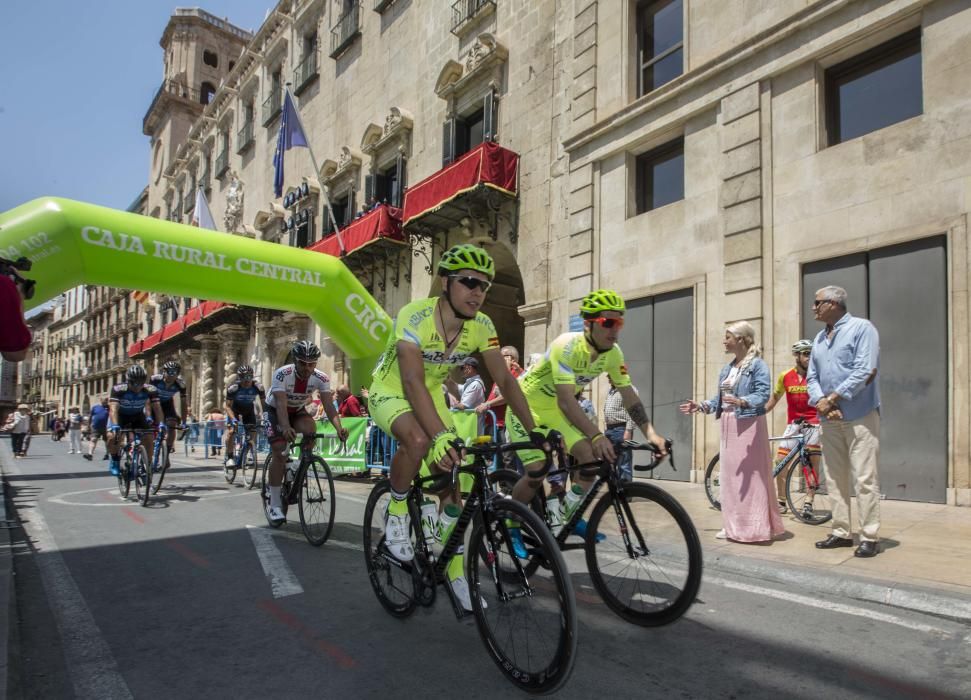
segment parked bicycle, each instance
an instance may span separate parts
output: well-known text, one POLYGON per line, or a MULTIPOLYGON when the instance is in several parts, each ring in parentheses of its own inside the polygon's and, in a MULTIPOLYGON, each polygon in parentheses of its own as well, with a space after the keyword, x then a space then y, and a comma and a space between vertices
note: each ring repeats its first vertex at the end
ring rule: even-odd
MULTIPOLYGON (((795 518, 801 522, 812 525, 827 523, 832 517, 832 512, 825 486, 818 471, 813 465, 807 450, 807 432, 812 426, 800 422, 803 428, 796 435, 770 437, 769 441, 792 440, 796 443, 784 457, 777 462, 773 469, 773 478, 786 471, 785 480, 786 506, 795 518)), ((708 464, 705 473, 705 490, 709 501, 714 508, 720 510, 720 455, 716 454, 708 464)))
POLYGON ((486 439, 464 448, 473 464, 453 468, 450 472, 415 478, 408 503, 415 554, 411 562, 398 561, 385 547, 385 519, 390 498, 390 481, 384 478, 375 485, 368 499, 364 516, 364 549, 368 574, 378 600, 390 614, 402 618, 411 615, 418 605, 431 608, 436 599, 438 586, 444 586, 457 619, 474 614, 478 631, 492 660, 516 687, 529 693, 550 693, 561 687, 571 675, 576 652, 577 614, 572 583, 560 550, 547 527, 526 506, 499 493, 489 482, 488 470, 495 456, 510 451, 536 448, 528 442, 499 445, 486 439), (437 492, 456 485, 460 474, 471 475, 473 482, 465 504, 440 552, 429 541, 435 537, 422 531, 421 512, 424 491, 437 492), (457 550, 465 542, 465 569, 473 612, 466 612, 447 583, 447 569, 457 550), (518 521, 528 543, 530 569, 515 555, 507 521, 518 521))
MULTIPOLYGON (((314 440, 321 438, 335 438, 335 436, 321 433, 298 434, 287 452, 299 443, 299 459, 295 462, 288 457, 281 490, 282 508, 285 515, 290 505, 298 504, 301 528, 308 542, 314 546, 322 546, 329 536, 334 522, 336 501, 334 482, 330 468, 324 460, 313 452, 314 440)), ((264 514, 271 527, 279 527, 282 523, 274 522, 269 516, 270 499, 268 479, 272 460, 272 452, 264 460, 260 479, 264 514)))
POLYGON ((236 427, 233 434, 234 458, 228 463, 224 464, 224 477, 227 483, 232 484, 235 480, 238 471, 242 471, 243 481, 250 489, 257 481, 258 468, 256 447, 253 438, 256 426, 249 424, 243 424, 238 421, 230 421, 236 427))
MULTIPOLYGON (((560 523, 559 508, 550 509, 541 490, 529 505, 555 535, 556 542, 562 551, 584 550, 588 571, 595 588, 609 608, 624 620, 643 626, 661 626, 674 622, 688 610, 694 601, 701 583, 703 563, 700 539, 688 514, 673 496, 653 484, 624 482, 616 466, 602 461, 562 467, 548 471, 550 477, 576 470, 584 476, 596 476, 594 484, 565 523, 560 523), (584 539, 579 542, 568 540, 592 506, 584 539), (604 485, 608 490, 597 500, 604 485)), ((655 444, 627 441, 622 444, 625 451, 651 451, 654 457, 649 464, 633 466, 636 471, 651 471, 664 461, 655 444)), ((501 469, 489 476, 503 491, 510 492, 520 475, 515 470, 501 469)), ((561 445, 556 450, 559 465, 569 464, 561 445)), ((670 464, 674 469, 673 444, 668 439, 667 446, 670 464)), ((524 531, 522 540, 530 547, 524 531)))

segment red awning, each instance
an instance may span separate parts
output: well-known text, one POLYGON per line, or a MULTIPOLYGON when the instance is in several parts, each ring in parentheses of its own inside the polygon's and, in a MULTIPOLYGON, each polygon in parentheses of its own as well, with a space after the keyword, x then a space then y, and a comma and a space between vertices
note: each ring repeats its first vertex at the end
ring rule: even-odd
POLYGON ((142 349, 143 341, 139 340, 131 344, 128 349, 128 356, 133 357, 140 353, 142 349))
POLYGON ((516 197, 519 155, 492 142, 484 142, 444 168, 405 190, 402 226, 406 226, 414 220, 438 210, 459 196, 481 186, 493 189, 512 197, 516 197))
POLYGON ((141 351, 144 352, 159 344, 162 340, 163 329, 155 332, 142 340, 142 346, 141 351))
POLYGON ((161 341, 163 342, 172 338, 181 333, 184 329, 184 323, 181 318, 173 321, 167 324, 163 327, 161 341))
POLYGON ((167 324, 160 330, 130 345, 128 349, 128 357, 134 357, 153 348, 161 343, 172 339, 184 332, 188 327, 211 315, 217 311, 230 305, 223 302, 205 301, 191 309, 182 317, 167 324))
POLYGON ((201 304, 189 309, 183 317, 184 322, 186 327, 195 323, 196 323, 202 319, 202 309, 201 304))
MULTIPOLYGON (((387 205, 381 204, 340 231, 346 253, 351 253, 381 239, 386 239, 402 241, 403 237, 400 220, 401 210, 387 205)), ((336 234, 326 237, 306 249, 323 253, 337 257, 341 256, 336 234)))

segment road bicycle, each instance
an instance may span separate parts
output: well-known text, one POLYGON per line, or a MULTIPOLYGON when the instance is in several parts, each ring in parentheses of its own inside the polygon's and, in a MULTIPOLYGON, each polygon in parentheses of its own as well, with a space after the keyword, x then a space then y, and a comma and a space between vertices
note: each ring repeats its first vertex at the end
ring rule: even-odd
POLYGON ((228 464, 224 464, 224 477, 227 483, 232 484, 235 480, 237 471, 241 470, 244 484, 251 489, 257 482, 258 469, 256 449, 253 440, 253 433, 257 426, 234 421, 235 428, 233 433, 234 457, 228 464))
MULTIPOLYGON (((800 431, 790 436, 769 437, 769 441, 793 440, 796 444, 782 459, 778 460, 773 469, 773 479, 785 471, 786 506, 795 518, 801 522, 812 525, 818 525, 828 522, 832 517, 832 512, 825 486, 817 469, 813 467, 807 448, 807 437, 806 432, 816 426, 798 421, 793 425, 800 425, 800 431)), ((707 466, 704 479, 706 496, 713 507, 720 510, 720 455, 716 454, 707 466)))
MULTIPOLYGON (((555 477, 573 471, 596 480, 565 523, 561 525, 559 509, 551 513, 541 489, 529 505, 555 535, 557 545, 563 551, 584 550, 587 568, 593 585, 609 608, 624 620, 647 627, 670 624, 684 615, 696 598, 702 578, 703 560, 700 539, 688 514, 673 496, 652 483, 624 482, 616 465, 601 461, 570 466, 561 445, 556 447, 559 468, 550 470, 546 476, 555 477), (590 513, 583 541, 568 541, 589 509, 590 513)), ((649 464, 633 466, 636 471, 651 471, 664 461, 654 444, 625 441, 621 449, 628 452, 651 451, 654 457, 649 464)), ((489 476, 504 492, 510 492, 520 476, 515 470, 501 469, 489 476)), ((673 446, 670 440, 666 443, 670 464, 674 469, 673 446)), ((524 531, 523 539, 528 549, 529 543, 524 531)), ((543 474, 530 472, 535 478, 543 474)))
POLYGON ((152 484, 153 476, 156 471, 162 449, 164 445, 164 426, 160 426, 156 429, 144 429, 138 430, 130 429, 126 431, 126 442, 120 462, 117 480, 119 493, 124 498, 129 498, 131 483, 135 482, 136 492, 136 499, 144 505, 148 505, 150 494, 158 491, 158 486, 152 491, 152 484), (142 440, 144 434, 154 434, 153 458, 149 460, 148 452, 142 440))
POLYGON ((385 546, 385 524, 390 495, 390 481, 382 478, 371 491, 365 508, 363 534, 366 565, 371 584, 381 605, 391 614, 402 619, 412 614, 418 606, 431 607, 436 601, 438 586, 444 586, 457 619, 473 615, 480 636, 490 656, 506 678, 521 690, 537 694, 551 693, 561 687, 570 676, 576 655, 577 615, 573 586, 565 562, 550 531, 529 508, 500 493, 490 483, 487 473, 494 457, 508 451, 536 448, 528 442, 497 445, 485 437, 464 448, 472 463, 430 476, 416 476, 408 501, 414 556, 411 562, 398 561, 385 546), (459 474, 472 476, 472 485, 453 529, 439 551, 422 531, 421 510, 425 490, 434 493, 457 486, 459 474), (469 613, 461 606, 447 581, 447 567, 462 545, 465 549, 465 571, 473 610, 469 613), (517 521, 528 544, 530 569, 515 555, 508 522, 517 521))
MULTIPOLYGON (((289 445, 288 454, 299 440, 299 459, 295 462, 288 457, 281 489, 282 509, 285 515, 290 505, 298 504, 301 528, 308 542, 314 546, 321 546, 326 542, 332 529, 335 516, 336 499, 334 481, 331 471, 325 460, 313 453, 314 441, 321 438, 334 438, 335 436, 322 433, 297 433, 295 440, 289 445)), ((269 488, 269 476, 273 454, 271 449, 263 464, 260 480, 264 514, 271 527, 280 527, 283 523, 275 522, 269 516, 270 501, 269 488)))

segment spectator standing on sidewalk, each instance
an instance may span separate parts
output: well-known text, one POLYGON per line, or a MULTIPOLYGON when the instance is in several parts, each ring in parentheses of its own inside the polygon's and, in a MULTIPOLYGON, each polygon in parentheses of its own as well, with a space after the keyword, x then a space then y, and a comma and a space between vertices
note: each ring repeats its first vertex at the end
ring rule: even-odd
POLYGON ((16 459, 25 456, 25 439, 29 433, 30 425, 30 408, 25 404, 19 404, 16 409, 8 418, 2 429, 2 430, 11 432, 11 448, 16 459))
POLYGON ((613 383, 608 377, 610 388, 603 407, 605 427, 604 435, 611 443, 617 456, 617 466, 621 479, 626 482, 632 481, 632 452, 622 448, 623 442, 632 439, 635 425, 627 413, 623 406, 622 396, 613 383))
POLYGON ((816 543, 816 548, 825 549, 853 546, 850 516, 851 489, 855 485, 860 526, 860 543, 854 553, 858 557, 872 557, 878 553, 880 517, 880 494, 878 473, 880 414, 880 397, 877 377, 879 362, 879 335, 870 321, 852 316, 847 310, 847 295, 845 289, 827 285, 816 292, 813 307, 816 320, 827 324, 814 340, 807 376, 810 404, 814 405, 821 418, 821 445, 826 464, 826 482, 833 510, 832 532, 826 539, 816 543))
MULTIPOLYGON (((476 411, 481 415, 488 411, 492 411, 495 418, 498 441, 501 445, 507 441, 505 429, 506 402, 497 384, 494 383, 485 402, 476 407, 476 411)), ((517 379, 525 372, 519 364, 519 352, 514 346, 503 346, 501 350, 501 354, 512 375, 517 379)), ((511 451, 503 453, 503 462, 506 467, 515 469, 522 473, 522 464, 516 452, 511 451)))
MULTIPOLYGON (((88 451, 83 457, 89 461, 93 460, 93 456, 98 440, 106 441, 106 432, 109 415, 108 408, 108 398, 104 396, 99 403, 92 407, 90 414, 90 439, 88 451)), ((104 461, 108 459, 107 450, 103 457, 104 461)))
POLYGON ((336 396, 338 404, 338 411, 341 417, 361 417, 366 415, 358 399, 350 392, 350 388, 346 385, 342 385, 337 389, 336 396))
POLYGON ((784 533, 784 528, 773 493, 770 452, 765 407, 770 395, 771 380, 768 368, 755 341, 755 330, 747 321, 732 323, 726 330, 723 342, 726 352, 735 356, 720 372, 717 393, 711 399, 701 402, 688 401, 679 406, 682 413, 714 413, 721 424, 721 510, 724 526, 715 538, 746 542, 768 541, 784 533))
POLYGON ((71 407, 68 413, 67 422, 68 432, 70 440, 70 447, 68 454, 82 454, 81 439, 82 417, 77 407, 71 407))
POLYGON ((221 412, 217 410, 215 406, 210 405, 205 419, 207 428, 206 447, 211 447, 212 452, 212 456, 216 456, 220 453, 222 444, 222 437, 225 426, 225 415, 221 412))

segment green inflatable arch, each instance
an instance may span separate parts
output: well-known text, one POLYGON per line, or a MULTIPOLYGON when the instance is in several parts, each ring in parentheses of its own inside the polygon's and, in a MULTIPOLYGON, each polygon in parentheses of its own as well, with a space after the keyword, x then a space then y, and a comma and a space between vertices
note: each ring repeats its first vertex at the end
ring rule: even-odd
POLYGON ((29 309, 79 284, 106 285, 274 309, 299 312, 310 316, 351 359, 351 386, 370 385, 370 373, 389 336, 393 322, 342 261, 328 255, 212 231, 69 200, 42 197, 0 214, 0 256, 12 260, 24 255, 34 264, 27 276, 36 280, 35 298, 25 303, 29 309))

